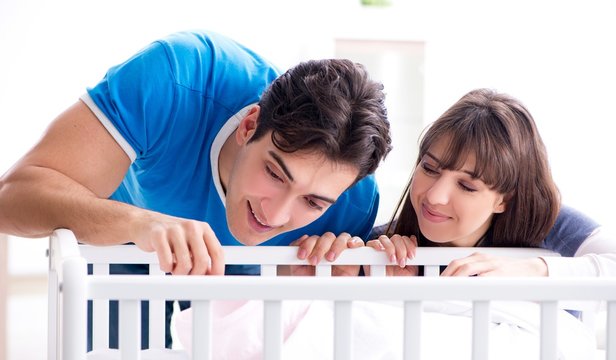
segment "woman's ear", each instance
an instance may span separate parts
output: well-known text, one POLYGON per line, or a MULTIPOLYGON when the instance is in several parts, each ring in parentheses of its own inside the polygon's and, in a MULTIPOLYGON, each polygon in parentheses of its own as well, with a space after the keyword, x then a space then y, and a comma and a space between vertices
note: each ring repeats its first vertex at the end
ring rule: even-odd
POLYGON ((507 201, 508 197, 501 195, 497 201, 494 208, 494 213, 501 213, 505 212, 507 204, 507 201))
POLYGON ((256 130, 260 113, 260 109, 259 105, 254 105, 248 112, 240 122, 235 134, 237 143, 240 145, 245 145, 252 136, 256 130))

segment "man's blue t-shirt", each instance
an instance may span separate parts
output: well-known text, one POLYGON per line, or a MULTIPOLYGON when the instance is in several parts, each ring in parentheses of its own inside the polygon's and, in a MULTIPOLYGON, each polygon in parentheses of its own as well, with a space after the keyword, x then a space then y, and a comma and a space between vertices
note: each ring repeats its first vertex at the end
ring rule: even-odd
MULTIPOLYGON (((275 66, 247 48, 228 38, 212 32, 181 32, 154 42, 123 63, 110 69, 102 81, 82 95, 83 100, 133 161, 127 174, 110 198, 143 208, 175 216, 207 222, 223 245, 241 245, 228 230, 224 201, 225 197, 218 174, 218 156, 225 140, 230 136, 250 107, 258 102, 265 89, 280 73, 275 66)), ((319 219, 305 227, 274 237, 261 245, 287 245, 305 234, 320 235, 328 231, 338 234, 344 232, 364 238, 369 235, 378 209, 379 194, 374 177, 368 176, 343 193, 334 204, 319 219)), ((127 265, 116 265, 111 268, 111 273, 147 273, 147 268, 127 265)), ((226 268, 226 274, 255 273, 257 269, 253 266, 226 268)), ((147 334, 148 314, 145 310, 142 314, 142 347, 147 347, 147 334)), ((110 321, 110 347, 117 347, 117 320, 110 321)), ((117 313, 117 305, 112 303, 110 310, 113 318, 117 313)), ((169 327, 167 322, 167 341, 170 346, 169 327)), ((167 321, 170 315, 170 307, 168 303, 167 321)))
MULTIPOLYGON (((250 106, 256 104, 267 86, 280 74, 276 67, 255 53, 230 39, 212 32, 181 32, 154 42, 125 62, 110 69, 103 80, 81 97, 95 113, 133 161, 126 176, 111 198, 140 207, 175 216, 208 222, 223 245, 241 245, 228 230, 224 205, 224 194, 221 188, 218 173, 218 155, 225 140, 231 134, 250 106)), ((346 232, 364 238, 368 236, 376 215, 379 197, 374 177, 369 176, 347 190, 327 212, 315 222, 305 227, 273 238, 262 245, 286 245, 305 234, 320 235, 328 231, 335 233, 346 232)))

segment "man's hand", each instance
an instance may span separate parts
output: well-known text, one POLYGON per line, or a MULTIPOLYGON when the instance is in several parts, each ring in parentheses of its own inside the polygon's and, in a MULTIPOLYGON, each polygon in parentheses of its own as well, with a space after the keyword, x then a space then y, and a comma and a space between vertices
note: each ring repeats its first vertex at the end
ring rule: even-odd
POLYGON ((495 256, 478 252, 466 257, 452 261, 441 274, 441 276, 548 276, 547 264, 540 258, 528 258, 524 259, 495 256))
MULTIPOLYGON (((310 276, 315 274, 315 267, 324 259, 330 262, 334 261, 339 256, 341 252, 345 250, 364 246, 363 241, 358 237, 354 237, 347 233, 342 233, 337 236, 331 232, 327 232, 321 236, 311 236, 305 235, 299 239, 290 244, 298 247, 298 258, 303 260, 308 259, 310 266, 306 265, 297 266, 281 267, 280 273, 297 276, 310 276)), ((359 272, 359 266, 349 265, 347 266, 332 266, 332 276, 357 276, 359 272)))
MULTIPOLYGON (((371 240, 366 243, 367 246, 373 248, 378 251, 384 251, 388 257, 391 263, 394 263, 398 265, 386 266, 386 276, 415 276, 418 274, 418 270, 417 266, 407 266, 407 260, 411 260, 416 256, 417 240, 415 236, 403 236, 395 234, 390 239, 387 235, 382 235, 377 239, 371 240)), ((365 274, 370 275, 370 267, 365 267, 365 274)))
POLYGON ((161 270, 165 272, 177 275, 201 275, 205 274, 214 275, 224 275, 224 256, 221 245, 209 224, 203 222, 169 216, 158 213, 148 212, 155 219, 141 224, 134 229, 131 239, 141 250, 148 252, 156 251, 158 257, 161 270))

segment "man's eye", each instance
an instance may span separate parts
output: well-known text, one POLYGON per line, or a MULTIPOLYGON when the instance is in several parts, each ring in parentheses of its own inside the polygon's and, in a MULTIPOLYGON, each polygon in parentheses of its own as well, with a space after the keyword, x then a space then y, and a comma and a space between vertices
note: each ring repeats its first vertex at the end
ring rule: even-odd
POLYGON ((276 174, 276 173, 271 170, 269 166, 266 166, 266 172, 274 179, 278 181, 282 181, 283 179, 276 174))
POLYGON ((309 207, 317 210, 321 210, 324 208, 321 206, 313 200, 309 198, 306 198, 306 201, 309 207))

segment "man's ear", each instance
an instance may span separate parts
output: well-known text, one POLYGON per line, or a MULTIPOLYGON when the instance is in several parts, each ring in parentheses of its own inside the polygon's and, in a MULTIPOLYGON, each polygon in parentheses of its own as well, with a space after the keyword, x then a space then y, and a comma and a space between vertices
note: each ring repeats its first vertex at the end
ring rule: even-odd
POLYGON ((236 140, 239 145, 245 145, 252 136, 256 130, 259 116, 260 112, 260 108, 258 105, 254 105, 248 112, 240 122, 236 132, 236 140))

